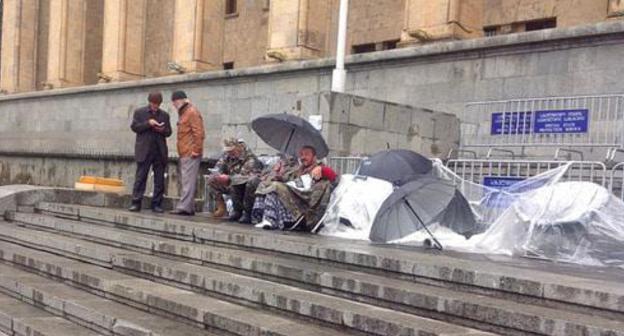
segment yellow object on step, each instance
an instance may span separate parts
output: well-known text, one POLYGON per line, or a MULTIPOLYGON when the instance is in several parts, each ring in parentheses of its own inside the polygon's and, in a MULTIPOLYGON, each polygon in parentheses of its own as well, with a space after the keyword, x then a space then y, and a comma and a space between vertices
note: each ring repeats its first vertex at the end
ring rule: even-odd
POLYGON ((90 176, 81 176, 78 183, 93 184, 110 186, 123 187, 124 185, 123 181, 119 179, 90 176))
POLYGON ((78 182, 75 183, 75 189, 79 190, 94 191, 117 193, 121 194, 125 192, 125 187, 123 181, 118 179, 98 177, 92 176, 81 176, 78 182))
POLYGON ((114 193, 118 193, 121 194, 125 192, 125 187, 123 186, 111 186, 95 184, 76 182, 75 185, 75 190, 97 191, 114 193))

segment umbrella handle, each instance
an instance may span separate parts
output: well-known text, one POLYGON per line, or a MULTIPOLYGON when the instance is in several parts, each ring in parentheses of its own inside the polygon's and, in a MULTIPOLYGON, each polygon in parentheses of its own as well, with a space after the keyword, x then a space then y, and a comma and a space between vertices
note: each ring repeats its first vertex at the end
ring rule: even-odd
POLYGON ((439 250, 443 250, 443 246, 442 245, 435 237, 427 227, 409 203, 405 198, 404 201, 406 205, 407 205, 410 210, 417 218, 419 222, 423 227, 432 239, 436 246, 439 250))
POLYGON ((290 143, 294 134, 295 130, 296 129, 292 128, 289 136, 284 148, 284 153, 287 153, 288 148, 290 145, 290 143))
POLYGON ((304 215, 301 215, 296 221, 290 228, 286 229, 286 231, 293 231, 300 225, 304 218, 304 215))
POLYGON ((312 229, 310 232, 316 234, 325 219, 327 215, 327 212, 325 212, 325 213, 312 229))

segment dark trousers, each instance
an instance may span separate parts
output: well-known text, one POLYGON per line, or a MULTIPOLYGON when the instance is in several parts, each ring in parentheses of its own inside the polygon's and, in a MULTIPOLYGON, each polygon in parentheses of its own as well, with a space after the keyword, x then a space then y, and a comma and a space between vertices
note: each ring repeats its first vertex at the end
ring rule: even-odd
POLYGON ((163 162, 158 152, 151 151, 144 162, 137 162, 137 168, 135 177, 135 181, 133 189, 133 204, 139 204, 140 206, 146 188, 146 184, 150 168, 152 168, 154 173, 154 188, 152 202, 151 204, 152 208, 156 206, 161 206, 163 198, 165 181, 164 176, 166 162, 163 162))
POLYGON ((245 211, 251 215, 255 199, 255 192, 260 182, 260 177, 256 177, 249 180, 247 183, 229 187, 231 189, 229 193, 232 200, 234 210, 238 212, 245 211))

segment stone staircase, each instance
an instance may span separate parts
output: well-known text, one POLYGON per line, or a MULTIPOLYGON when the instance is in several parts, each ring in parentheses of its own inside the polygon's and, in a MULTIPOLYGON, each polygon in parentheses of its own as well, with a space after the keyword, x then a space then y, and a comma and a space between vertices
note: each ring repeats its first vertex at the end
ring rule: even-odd
POLYGON ((0 226, 0 334, 15 335, 200 335, 464 335, 493 334, 516 335, 624 335, 624 271, 554 264, 538 261, 473 255, 408 248, 399 248, 311 235, 262 231, 252 227, 201 218, 180 218, 146 212, 137 214, 118 209, 37 201, 33 206, 7 212, 0 226))

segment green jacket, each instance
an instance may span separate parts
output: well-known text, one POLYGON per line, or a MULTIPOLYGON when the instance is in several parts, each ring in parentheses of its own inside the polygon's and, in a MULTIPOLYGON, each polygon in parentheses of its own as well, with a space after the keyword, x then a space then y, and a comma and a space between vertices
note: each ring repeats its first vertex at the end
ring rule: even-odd
POLYGON ((251 150, 247 149, 241 156, 237 158, 224 154, 218 161, 215 167, 220 174, 230 175, 231 185, 238 185, 243 184, 262 173, 263 165, 253 153, 251 150))

